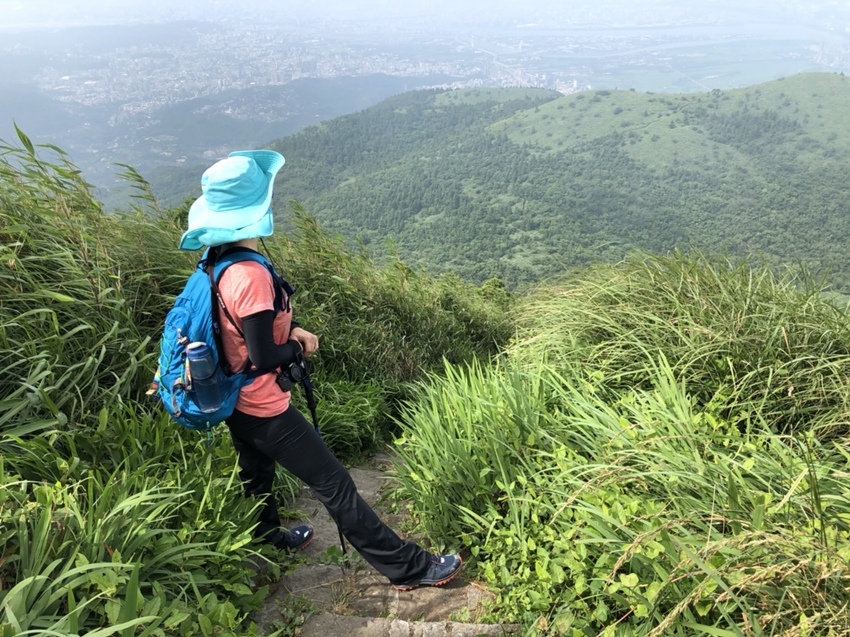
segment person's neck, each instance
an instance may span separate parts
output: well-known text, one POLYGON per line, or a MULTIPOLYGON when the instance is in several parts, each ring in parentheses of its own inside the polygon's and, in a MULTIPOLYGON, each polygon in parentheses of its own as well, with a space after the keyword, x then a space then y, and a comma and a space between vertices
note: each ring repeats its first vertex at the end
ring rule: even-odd
POLYGON ((245 239, 235 242, 228 244, 227 243, 228 247, 243 247, 251 249, 255 251, 259 251, 259 243, 257 238, 251 238, 249 239, 245 239))

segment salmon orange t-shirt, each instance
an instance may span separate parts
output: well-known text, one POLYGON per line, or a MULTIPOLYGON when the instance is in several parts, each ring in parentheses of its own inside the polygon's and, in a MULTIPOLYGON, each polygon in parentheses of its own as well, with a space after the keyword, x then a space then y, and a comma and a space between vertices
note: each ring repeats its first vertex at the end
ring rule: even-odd
MULTIPOLYGON (((219 282, 219 289, 224 302, 237 327, 242 331, 242 317, 247 317, 262 311, 274 310, 275 289, 271 274, 264 265, 253 261, 241 261, 229 266, 224 272, 219 282)), ((276 381, 276 373, 267 373, 259 376, 241 389, 236 405, 237 410, 250 415, 262 417, 276 416, 289 408, 290 392, 282 391, 276 381)), ((244 340, 219 308, 222 342, 226 359, 233 370, 243 370, 248 360, 248 351, 244 340)), ((273 322, 273 335, 275 344, 284 344, 289 338, 291 319, 291 310, 278 312, 273 322)))

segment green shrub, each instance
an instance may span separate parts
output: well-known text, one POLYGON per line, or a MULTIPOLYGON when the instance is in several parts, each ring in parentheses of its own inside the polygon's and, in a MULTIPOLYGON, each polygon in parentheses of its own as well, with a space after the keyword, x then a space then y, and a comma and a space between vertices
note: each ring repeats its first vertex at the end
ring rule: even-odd
POLYGON ((495 365, 452 366, 420 387, 420 398, 409 402, 400 423, 398 474, 402 497, 409 498, 424 533, 470 555, 473 568, 495 590, 494 619, 522 622, 530 635, 727 635, 846 634, 850 628, 845 602, 850 591, 850 491, 845 480, 850 464, 846 449, 849 337, 845 315, 816 291, 773 278, 769 272, 674 254, 596 268, 530 295, 519 312, 519 335, 495 365))
POLYGON ((457 539, 458 547, 472 557, 477 572, 494 590, 493 619, 522 622, 531 634, 576 635, 745 635, 782 634, 808 626, 814 634, 844 634, 849 627, 845 605, 850 586, 850 489, 842 477, 850 468, 850 454, 811 436, 797 439, 754 428, 744 433, 717 413, 696 408, 693 397, 663 361, 655 368, 646 370, 648 389, 629 390, 612 400, 610 390, 590 383, 582 375, 564 376, 546 364, 523 370, 450 370, 446 381, 436 380, 406 415, 396 472, 428 537, 457 539))
POLYGON ((737 418, 744 427, 757 415, 776 432, 811 426, 827 415, 839 436, 845 432, 850 419, 846 379, 850 373, 850 326, 845 315, 812 280, 778 279, 769 268, 700 255, 673 254, 665 257, 646 255, 615 265, 601 265, 530 295, 522 307, 518 336, 508 351, 512 357, 533 359, 544 351, 550 363, 559 368, 582 367, 587 375, 602 375, 606 386, 616 390, 647 384, 646 366, 662 354, 701 404, 717 403, 726 406, 725 417, 737 418))
POLYGON ((232 450, 222 445, 210 447, 198 440, 187 444, 181 440, 182 433, 165 422, 165 417, 137 416, 123 404, 100 412, 98 427, 82 433, 63 432, 51 438, 16 439, 17 450, 4 464, 44 474, 45 480, 22 480, 13 474, 2 474, 4 499, 0 507, 0 549, 7 558, 2 573, 4 585, 0 594, 0 620, 20 630, 55 630, 74 635, 79 630, 130 622, 173 629, 169 634, 194 634, 201 619, 205 597, 211 596, 232 605, 234 613, 232 629, 264 598, 264 589, 251 590, 255 574, 245 559, 256 554, 252 541, 255 501, 245 499, 233 465, 232 450), (66 457, 51 452, 52 446, 71 450, 66 457))
POLYGON ((316 224, 296 202, 291 207, 293 231, 289 236, 280 235, 274 256, 283 273, 299 290, 294 299, 297 318, 322 337, 319 363, 329 378, 341 378, 355 382, 366 379, 388 385, 408 382, 420 378, 424 371, 440 369, 444 358, 452 362, 468 361, 474 356, 493 355, 512 333, 512 328, 493 284, 481 289, 450 275, 435 279, 396 260, 386 265, 377 265, 366 252, 355 253, 346 248, 341 237, 331 237, 316 224))

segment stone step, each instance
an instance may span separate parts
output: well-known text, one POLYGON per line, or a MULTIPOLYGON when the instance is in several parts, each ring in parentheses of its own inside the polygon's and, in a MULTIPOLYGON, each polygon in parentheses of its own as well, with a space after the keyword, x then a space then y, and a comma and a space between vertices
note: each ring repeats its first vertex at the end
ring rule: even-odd
MULTIPOLYGON (((299 604, 307 606, 309 616, 302 635, 319 635, 333 637, 379 636, 404 637, 471 637, 479 635, 501 635, 519 632, 518 628, 476 623, 483 618, 488 599, 493 595, 484 586, 466 578, 464 573, 442 587, 423 587, 410 591, 398 591, 348 546, 347 566, 343 568, 338 562, 338 531, 334 522, 308 490, 304 490, 292 506, 299 516, 291 523, 310 522, 316 529, 315 541, 297 557, 299 564, 270 586, 270 594, 260 610, 252 615, 262 633, 273 631, 286 615, 280 610, 299 604)), ((387 479, 383 469, 386 463, 385 457, 369 466, 352 468, 350 472, 363 498, 375 507, 382 518, 392 527, 401 526, 404 517, 381 510, 378 504, 380 491, 387 479)))
POLYGON ((431 622, 409 621, 398 619, 348 616, 325 613, 309 618, 302 627, 301 637, 334 637, 338 636, 351 637, 473 637, 513 635, 520 633, 520 626, 506 625, 471 624, 455 622, 431 622))

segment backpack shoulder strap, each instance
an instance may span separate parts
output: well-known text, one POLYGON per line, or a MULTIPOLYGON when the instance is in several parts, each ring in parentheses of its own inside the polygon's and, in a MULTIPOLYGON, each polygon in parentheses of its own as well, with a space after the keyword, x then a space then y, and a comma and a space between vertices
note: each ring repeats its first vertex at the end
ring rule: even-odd
MULTIPOLYGON (((202 261, 199 265, 203 264, 210 279, 210 286, 213 292, 213 305, 218 305, 229 322, 244 339, 244 336, 225 305, 218 288, 218 284, 225 270, 235 263, 242 261, 252 261, 264 265, 269 272, 269 276, 275 281, 275 272, 270 261, 263 255, 249 248, 236 247, 225 251, 222 255, 216 257, 212 263, 202 261)), ((276 313, 282 305, 278 288, 275 283, 275 297, 274 306, 276 313)))
POLYGON ((229 266, 241 261, 254 261, 265 266, 273 283, 275 295, 273 305, 275 313, 282 311, 289 311, 288 299, 295 291, 289 283, 280 277, 270 260, 262 254, 248 248, 240 247, 235 247, 229 249, 216 259, 214 269, 215 283, 219 282, 224 272, 229 266))
POLYGON ((243 339, 244 335, 228 310, 218 287, 218 283, 227 268, 235 263, 243 261, 254 261, 269 267, 269 262, 263 255, 247 248, 236 247, 226 251, 211 262, 208 257, 201 262, 208 274, 213 297, 214 313, 219 308, 243 339))
MULTIPOLYGON (((244 334, 238 326, 227 308, 220 291, 218 284, 224 272, 229 266, 242 261, 252 261, 263 264, 269 271, 271 276, 274 276, 274 270, 267 258, 263 255, 249 248, 238 247, 229 249, 219 256, 215 251, 207 250, 198 267, 206 271, 209 279, 212 298, 213 326, 216 343, 223 356, 223 347, 221 343, 221 332, 219 318, 219 308, 240 336, 244 340, 244 334)), ((266 372, 261 372, 251 369, 253 365, 249 357, 242 372, 254 377, 266 372)), ((276 290, 276 300, 277 298, 277 285, 276 290)))

